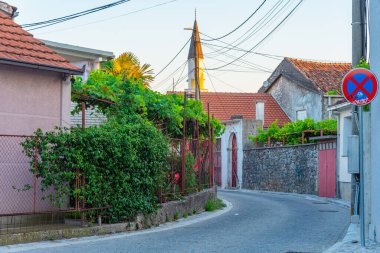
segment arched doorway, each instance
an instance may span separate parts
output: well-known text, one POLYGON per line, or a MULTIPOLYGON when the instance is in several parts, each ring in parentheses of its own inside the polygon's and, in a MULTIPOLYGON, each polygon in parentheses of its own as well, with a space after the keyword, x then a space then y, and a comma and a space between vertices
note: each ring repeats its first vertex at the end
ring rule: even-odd
POLYGON ((234 134, 232 135, 231 150, 231 186, 232 188, 236 188, 237 186, 237 144, 236 135, 234 134))

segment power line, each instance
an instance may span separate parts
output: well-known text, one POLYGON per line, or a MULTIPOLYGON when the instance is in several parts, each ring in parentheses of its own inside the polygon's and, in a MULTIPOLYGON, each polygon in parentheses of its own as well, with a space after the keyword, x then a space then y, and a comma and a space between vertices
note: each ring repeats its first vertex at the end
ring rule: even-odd
MULTIPOLYGON (((215 47, 228 48, 228 49, 242 52, 246 52, 254 54, 259 55, 273 59, 277 60, 281 60, 286 57, 284 56, 283 56, 268 54, 264 53, 256 52, 249 51, 238 47, 226 47, 218 45, 207 43, 201 43, 204 45, 214 46, 215 47)), ((207 55, 209 54, 204 54, 207 55)))
POLYGON ((235 89, 240 92, 244 92, 244 91, 230 84, 219 78, 215 76, 210 74, 210 73, 207 72, 207 74, 209 77, 210 79, 210 76, 214 77, 214 78, 230 87, 235 89))
POLYGON ((69 15, 57 18, 39 22, 27 24, 22 25, 23 28, 28 28, 33 27, 30 29, 27 30, 29 31, 39 29, 49 26, 64 22, 81 17, 87 15, 107 9, 131 1, 129 0, 120 0, 120 1, 90 9, 69 15))
POLYGON ((220 37, 213 39, 205 40, 207 41, 211 41, 219 39, 221 39, 228 36, 236 31, 240 28, 254 16, 261 8, 265 3, 268 0, 264 0, 256 10, 242 23, 230 32, 220 37))
POLYGON ((250 49, 246 52, 237 58, 227 64, 214 68, 208 70, 214 70, 222 68, 227 66, 239 60, 245 56, 250 52, 256 48, 261 44, 283 24, 295 11, 300 5, 303 1, 304 0, 300 0, 299 2, 278 25, 271 30, 263 39, 250 49))
POLYGON ((168 64, 155 75, 154 78, 156 77, 164 71, 178 56, 183 50, 187 45, 190 41, 191 39, 190 37, 187 41, 175 56, 170 60, 168 64))
MULTIPOLYGON (((249 65, 246 64, 249 62, 240 62, 239 60, 240 65, 238 64, 233 63, 230 65, 234 66, 246 69, 246 70, 263 71, 263 69, 261 69, 255 66, 249 65), (246 65, 243 65, 244 64, 246 65)), ((223 60, 213 57, 207 57, 207 59, 210 59, 218 61, 224 63, 228 63, 227 61, 223 60)), ((231 60, 231 56, 233 59, 233 56, 228 55, 228 56, 231 60)))
MULTIPOLYGON (((271 72, 274 71, 266 67, 249 61, 242 59, 240 59, 236 60, 242 64, 245 64, 256 70, 258 70, 269 73, 273 73, 271 72)), ((232 55, 227 53, 224 53, 224 56, 228 57, 230 59, 234 59, 236 58, 232 55)), ((227 63, 229 63, 221 60, 220 60, 217 58, 209 57, 212 59, 214 59, 227 63)), ((231 65, 235 65, 233 62, 231 65)), ((245 66, 239 65, 242 67, 244 67, 245 66)), ((208 69, 211 70, 215 70, 213 69, 208 69)), ((208 47, 207 44, 206 47, 208 47)))
MULTIPOLYGON (((219 96, 217 91, 216 90, 216 89, 210 75, 208 71, 206 70, 206 74, 208 75, 210 82, 215 92, 215 94, 220 103, 222 103, 222 101, 219 96)), ((224 106, 222 106, 222 108, 225 114, 228 115, 228 113, 226 111, 224 106)), ((206 65, 205 68, 206 69, 206 65)))
POLYGON ((175 70, 164 79, 160 82, 158 82, 156 87, 153 88, 157 88, 161 86, 168 80, 173 76, 184 66, 186 66, 187 62, 187 60, 184 62, 175 70))
MULTIPOLYGON (((227 43, 220 40, 216 40, 226 45, 233 47, 236 47, 242 44, 247 41, 254 35, 258 33, 264 28, 269 27, 269 23, 275 20, 279 16, 280 16, 285 9, 290 5, 291 1, 287 1, 281 8, 280 10, 275 13, 276 10, 280 7, 284 0, 280 0, 273 6, 272 6, 270 10, 265 14, 263 18, 262 18, 256 23, 244 34, 235 40, 231 43, 227 43), (241 41, 234 45, 234 43, 240 40, 241 38, 242 39, 241 41), (247 36, 244 38, 242 37, 247 36), (249 33, 248 35, 246 34, 249 33)), ((212 54, 216 54, 222 51, 226 52, 230 51, 232 49, 228 49, 224 51, 223 50, 227 48, 227 46, 226 46, 213 52, 212 53, 212 54)), ((205 35, 209 38, 210 36, 205 35)))
POLYGON ((122 17, 137 13, 147 10, 148 10, 165 5, 178 1, 179 0, 170 0, 172 1, 163 2, 155 5, 149 6, 144 8, 129 12, 116 16, 111 17, 95 21, 83 24, 70 27, 66 28, 43 33, 41 34, 47 34, 74 29, 90 25, 99 23, 104 22, 122 17))

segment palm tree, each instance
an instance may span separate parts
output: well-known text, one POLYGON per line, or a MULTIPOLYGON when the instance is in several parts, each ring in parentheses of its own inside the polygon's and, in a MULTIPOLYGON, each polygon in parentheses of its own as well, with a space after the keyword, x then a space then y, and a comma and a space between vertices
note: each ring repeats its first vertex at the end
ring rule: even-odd
POLYGON ((125 52, 116 58, 107 62, 103 65, 103 69, 107 72, 116 76, 121 75, 123 79, 131 79, 129 78, 142 79, 144 86, 148 87, 150 83, 154 80, 153 71, 150 64, 144 64, 141 66, 140 62, 137 56, 131 52, 125 52))

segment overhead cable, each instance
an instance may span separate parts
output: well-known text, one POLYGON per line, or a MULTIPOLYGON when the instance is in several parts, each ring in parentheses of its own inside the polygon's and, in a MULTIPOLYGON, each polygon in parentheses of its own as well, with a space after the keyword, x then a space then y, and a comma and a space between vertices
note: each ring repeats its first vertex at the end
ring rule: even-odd
POLYGON ((236 31, 240 28, 252 18, 261 8, 265 3, 268 0, 264 0, 256 10, 242 23, 230 32, 224 35, 214 39, 209 39, 207 40, 206 38, 206 41, 210 41, 224 38, 228 36, 236 31))
POLYGON ((251 52, 260 45, 268 38, 291 16, 300 5, 303 1, 304 0, 300 0, 298 4, 292 9, 280 23, 275 27, 261 40, 250 49, 246 52, 232 61, 226 64, 215 68, 209 69, 210 70, 214 70, 218 69, 223 68, 239 60, 251 52))
POLYGON ((184 49, 190 41, 191 39, 190 37, 187 41, 179 51, 169 62, 166 66, 157 73, 154 77, 156 77, 164 71, 178 56, 184 49))
POLYGON ((155 8, 165 5, 175 2, 179 1, 177 0, 172 0, 168 1, 160 3, 150 6, 132 11, 120 15, 109 17, 91 22, 86 23, 77 25, 70 27, 65 28, 57 30, 51 31, 42 34, 47 34, 74 29, 90 25, 99 23, 104 22, 122 17, 137 13, 141 12, 155 8))
POLYGON ((22 25, 23 28, 32 28, 27 30, 29 31, 39 29, 49 26, 64 22, 81 17, 87 15, 107 9, 123 4, 130 1, 131 0, 122 0, 114 2, 113 3, 97 7, 83 11, 65 16, 48 20, 44 21, 27 24, 22 25))

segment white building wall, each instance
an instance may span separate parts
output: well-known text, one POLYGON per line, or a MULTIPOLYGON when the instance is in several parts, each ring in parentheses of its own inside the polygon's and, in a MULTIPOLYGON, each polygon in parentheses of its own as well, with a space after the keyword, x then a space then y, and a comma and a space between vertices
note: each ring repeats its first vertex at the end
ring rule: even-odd
MULTIPOLYGON (((348 127, 345 123, 345 118, 351 117, 351 112, 350 108, 339 114, 339 136, 340 134, 339 143, 339 167, 338 169, 339 181, 344 182, 351 182, 351 174, 348 173, 348 159, 347 152, 345 152, 346 147, 343 146, 348 145, 349 144, 344 142, 346 137, 344 133, 346 133, 345 127, 348 127)), ((351 135, 351 133, 348 134, 351 135)))
MULTIPOLYGON (((375 240, 380 242, 380 199, 379 195, 380 191, 380 132, 378 129, 380 129, 380 96, 378 95, 371 104, 371 123, 372 129, 376 130, 371 132, 371 166, 372 170, 371 191, 371 209, 372 213, 371 217, 374 230, 376 236, 375 240)), ((380 75, 380 5, 380 1, 370 1, 370 25, 369 23, 370 31, 370 60, 371 70, 376 74, 379 79, 380 75)))
POLYGON ((322 112, 323 109, 322 102, 323 97, 319 94, 311 91, 296 84, 290 81, 283 77, 280 77, 271 87, 267 93, 271 94, 284 111, 289 118, 293 121, 297 121, 297 111, 306 111, 306 117, 311 118, 316 121, 320 121, 323 117, 322 112))
POLYGON ((241 188, 242 184, 242 178, 243 156, 243 144, 242 140, 243 136, 242 120, 236 120, 225 123, 225 130, 224 134, 220 137, 221 139, 221 167, 222 181, 221 188, 229 188, 231 185, 231 138, 233 133, 237 134, 236 135, 237 145, 237 177, 238 175, 237 182, 237 188, 241 188))

